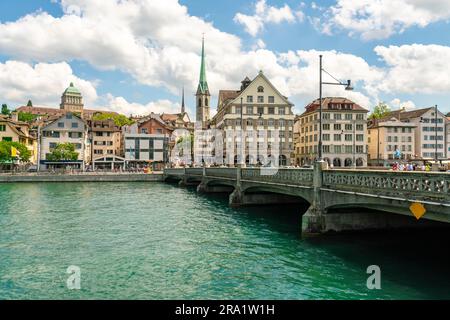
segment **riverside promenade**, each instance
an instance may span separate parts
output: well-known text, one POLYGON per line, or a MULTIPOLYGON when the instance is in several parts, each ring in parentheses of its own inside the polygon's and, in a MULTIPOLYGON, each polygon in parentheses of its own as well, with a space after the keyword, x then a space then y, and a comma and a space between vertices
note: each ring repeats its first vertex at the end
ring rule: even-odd
POLYGON ((0 173, 0 183, 38 182, 154 182, 163 181, 163 176, 162 172, 144 173, 120 172, 98 172, 62 173, 41 172, 37 173, 10 173, 4 174, 0 173))

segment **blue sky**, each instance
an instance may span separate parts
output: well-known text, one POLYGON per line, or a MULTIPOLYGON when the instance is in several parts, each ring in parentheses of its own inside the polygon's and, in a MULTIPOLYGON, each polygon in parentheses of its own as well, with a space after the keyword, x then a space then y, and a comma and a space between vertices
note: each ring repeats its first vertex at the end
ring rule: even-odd
MULTIPOLYGON (((324 54, 324 67, 343 80, 349 78, 355 82, 355 91, 348 96, 369 109, 380 101, 385 101, 393 107, 419 108, 438 104, 442 111, 450 113, 450 68, 448 64, 450 57, 450 5, 448 1, 386 0, 330 0, 313 2, 292 0, 220 1, 198 0, 130 0, 121 5, 115 0, 30 0, 24 1, 2 0, 0 6, 0 102, 6 102, 14 108, 32 99, 35 105, 57 106, 61 92, 72 80, 83 91, 87 108, 104 108, 126 113, 173 112, 179 108, 181 88, 185 86, 188 109, 193 115, 195 86, 198 79, 201 38, 204 32, 206 40, 208 81, 214 100, 220 89, 234 89, 245 76, 254 77, 261 68, 275 85, 295 103, 295 112, 300 113, 309 101, 317 97, 318 54, 324 54)), ((325 95, 348 95, 334 87, 325 89, 325 95)))

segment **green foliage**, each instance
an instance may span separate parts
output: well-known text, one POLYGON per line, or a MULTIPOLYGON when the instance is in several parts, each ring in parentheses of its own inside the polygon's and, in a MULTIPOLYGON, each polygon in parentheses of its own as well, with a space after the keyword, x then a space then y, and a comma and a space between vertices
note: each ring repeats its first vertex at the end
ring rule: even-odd
POLYGON ((17 149, 20 154, 17 156, 24 162, 28 162, 31 156, 31 153, 29 149, 23 144, 18 142, 6 141, 0 141, 0 162, 4 162, 13 160, 13 157, 11 155, 11 148, 13 147, 17 149))
POLYGON ((18 120, 24 122, 29 122, 29 123, 34 121, 37 117, 37 115, 34 115, 30 113, 26 112, 19 112, 18 115, 18 120))
POLYGON ((32 101, 30 100, 28 100, 27 105, 27 107, 33 107, 32 101))
POLYGON ((11 113, 11 112, 8 107, 7 104, 2 104, 1 114, 9 116, 11 113))
POLYGON ((108 113, 104 112, 106 113, 98 113, 93 116, 93 120, 96 121, 114 120, 115 125, 121 127, 125 125, 130 125, 134 123, 132 120, 121 114, 108 113))
POLYGON ((52 161, 62 161, 66 160, 73 161, 77 160, 79 155, 75 150, 75 145, 71 143, 61 143, 56 146, 51 153, 47 155, 47 160, 52 161))
POLYGON ((385 103, 384 102, 380 102, 377 106, 375 106, 374 110, 370 116, 369 115, 369 119, 378 119, 382 118, 388 114, 391 110, 389 106, 385 103))

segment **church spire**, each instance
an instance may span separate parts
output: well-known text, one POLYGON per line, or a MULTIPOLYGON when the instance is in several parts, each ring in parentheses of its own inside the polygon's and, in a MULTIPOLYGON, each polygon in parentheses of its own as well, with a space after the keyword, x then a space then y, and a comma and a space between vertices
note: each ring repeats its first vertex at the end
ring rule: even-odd
POLYGON ((182 100, 181 109, 181 113, 184 114, 185 112, 185 100, 184 91, 184 87, 183 85, 182 94, 182 100))
POLYGON ((204 38, 204 37, 203 35, 202 42, 202 48, 201 61, 200 76, 198 88, 197 92, 203 94, 204 94, 210 91, 209 90, 206 77, 205 55, 204 38))

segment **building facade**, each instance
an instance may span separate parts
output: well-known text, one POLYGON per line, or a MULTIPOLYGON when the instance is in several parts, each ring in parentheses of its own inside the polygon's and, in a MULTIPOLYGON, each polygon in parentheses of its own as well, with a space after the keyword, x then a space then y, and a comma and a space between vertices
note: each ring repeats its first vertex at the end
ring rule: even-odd
POLYGON ((415 143, 415 135, 416 125, 411 123, 402 122, 394 117, 393 118, 381 120, 373 119, 368 121, 368 161, 370 165, 377 165, 384 166, 392 164, 394 162, 404 160, 409 161, 414 159, 416 154, 415 143))
POLYGON ((63 115, 53 120, 48 121, 43 127, 39 128, 40 146, 40 162, 41 168, 45 169, 51 167, 62 167, 71 166, 77 168, 84 169, 86 162, 88 162, 90 158, 90 146, 88 140, 88 126, 80 117, 70 112, 68 112, 63 115), (47 159, 49 155, 57 145, 64 143, 70 143, 75 146, 75 150, 78 154, 77 160, 69 161, 54 161, 47 159))
POLYGON ((80 92, 77 88, 75 88, 73 83, 70 83, 69 87, 65 90, 61 97, 61 100, 60 109, 71 112, 75 112, 82 113, 84 108, 83 100, 82 96, 80 92))
POLYGON ((399 110, 391 112, 382 119, 390 119, 395 118, 402 122, 409 123, 416 126, 416 130, 414 131, 415 149, 414 159, 421 161, 433 160, 436 158, 440 160, 444 160, 447 159, 446 148, 446 131, 447 117, 434 107, 426 108, 409 111, 399 110))
MULTIPOLYGON (((118 157, 123 156, 122 135, 121 128, 115 125, 114 121, 110 120, 106 120, 104 121, 89 121, 89 137, 91 148, 90 161, 94 166, 96 161, 100 161, 105 162, 107 158, 110 158, 112 163, 118 157)), ((104 165, 109 166, 112 164, 110 163, 104 165)))
MULTIPOLYGON (((337 167, 367 166, 367 122, 366 124, 368 110, 348 99, 339 97, 328 97, 323 99, 322 106, 322 128, 323 158, 330 166, 337 167)), ((295 156, 301 161, 300 165, 311 164, 318 156, 319 134, 320 130, 319 123, 319 109, 320 105, 319 98, 306 106, 306 111, 297 118, 297 124, 298 136, 296 150, 301 152, 295 156)))
POLYGON ((294 123, 293 104, 274 87, 261 70, 258 75, 252 80, 247 77, 242 81, 240 90, 220 90, 219 95, 217 112, 212 121, 212 126, 222 131, 224 138, 224 157, 230 162, 230 157, 234 155, 234 163, 246 163, 251 165, 268 163, 266 158, 273 157, 272 153, 279 153, 279 165, 289 165, 294 161, 293 144, 293 129, 294 123), (246 134, 242 136, 245 141, 245 154, 240 160, 241 140, 240 131, 246 134))

